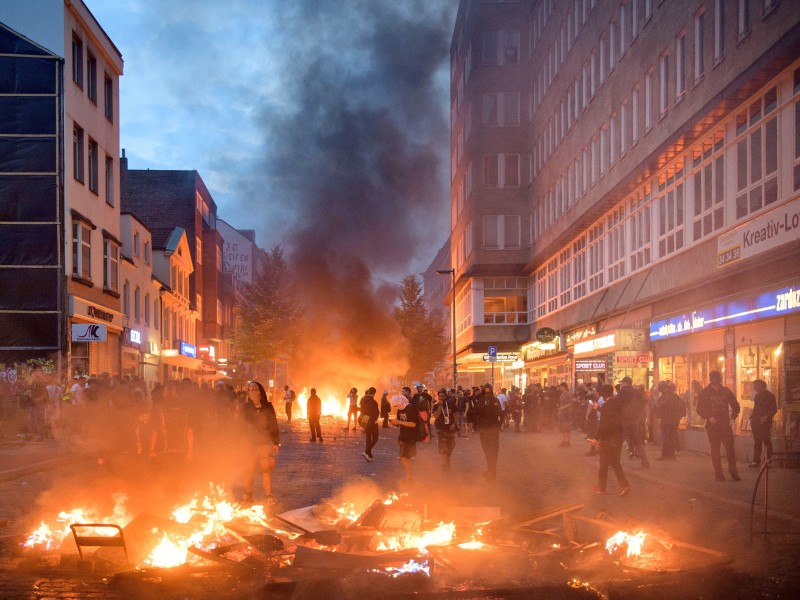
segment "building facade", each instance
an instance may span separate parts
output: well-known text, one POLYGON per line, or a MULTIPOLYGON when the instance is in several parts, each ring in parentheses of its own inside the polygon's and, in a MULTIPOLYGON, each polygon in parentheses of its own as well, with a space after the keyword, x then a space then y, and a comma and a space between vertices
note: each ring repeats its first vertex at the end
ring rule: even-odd
MULTIPOLYGON (((692 406, 697 389, 707 384, 709 370, 720 370, 743 405, 738 431, 747 431, 753 379, 763 378, 784 405, 783 427, 792 427, 792 401, 800 402, 797 366, 800 362, 800 243, 795 224, 800 222, 800 7, 797 3, 709 0, 602 0, 495 2, 461 1, 451 47, 452 258, 457 270, 458 362, 479 355, 488 344, 521 353, 525 365, 502 371, 507 383, 616 382, 627 374, 648 390, 657 380, 673 380, 692 406)), ((688 425, 700 424, 692 413, 688 425)))

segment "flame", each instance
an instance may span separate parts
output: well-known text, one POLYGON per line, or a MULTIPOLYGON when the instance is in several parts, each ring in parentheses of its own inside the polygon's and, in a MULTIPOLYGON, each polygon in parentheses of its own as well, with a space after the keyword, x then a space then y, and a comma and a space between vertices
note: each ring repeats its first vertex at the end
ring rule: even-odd
POLYGON ((643 545, 647 534, 641 532, 630 534, 624 531, 618 531, 607 540, 605 547, 609 554, 616 552, 623 544, 627 546, 626 552, 626 556, 641 555, 643 545))
MULTIPOLYGON (((322 416, 332 416, 347 419, 349 404, 346 398, 343 400, 338 398, 333 394, 329 392, 325 398, 319 393, 322 403, 322 416)), ((296 402, 293 407, 293 417, 307 419, 307 402, 310 392, 304 388, 302 392, 298 393, 296 402)))
MULTIPOLYGON (((48 523, 43 520, 39 525, 28 537, 22 546, 33 549, 35 548, 48 550, 58 548, 66 537, 72 535, 70 525, 78 523, 95 523, 116 524, 123 527, 132 520, 125 507, 127 496, 118 492, 113 495, 114 504, 111 516, 103 517, 94 509, 74 508, 70 510, 59 512, 52 522, 48 523)), ((114 535, 113 531, 105 529, 96 529, 91 535, 114 535)))
POLYGON ((442 522, 433 529, 421 532, 399 532, 387 535, 381 532, 376 532, 374 539, 377 551, 396 551, 406 549, 416 549, 422 552, 429 546, 450 543, 454 537, 455 531, 455 526, 453 522, 446 524, 442 522))
MULTIPOLYGON (((384 572, 388 573, 394 578, 404 574, 422 572, 429 576, 430 576, 430 568, 428 562, 419 563, 412 559, 411 559, 400 567, 387 567, 384 572)), ((382 572, 378 570, 373 570, 373 572, 382 572)))
POLYGON ((475 538, 482 536, 482 528, 478 528, 470 541, 458 544, 458 547, 463 549, 474 550, 483 548, 485 545, 483 542, 475 538))

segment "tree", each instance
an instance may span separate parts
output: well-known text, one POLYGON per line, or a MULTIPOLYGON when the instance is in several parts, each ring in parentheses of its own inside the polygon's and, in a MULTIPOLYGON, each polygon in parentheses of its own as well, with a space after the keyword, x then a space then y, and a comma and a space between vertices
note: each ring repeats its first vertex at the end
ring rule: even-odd
POLYGON ((293 345, 298 314, 295 304, 290 301, 286 288, 285 276, 288 266, 280 246, 276 246, 271 251, 264 253, 261 260, 257 262, 252 283, 243 285, 241 302, 236 307, 238 322, 234 334, 234 347, 238 356, 246 361, 255 362, 274 359, 279 355, 285 354, 293 345))
POLYGON ((401 333, 409 344, 409 369, 406 377, 421 380, 446 358, 448 341, 445 335, 444 323, 439 319, 430 315, 423 303, 421 282, 416 275, 408 275, 403 278, 400 288, 399 306, 395 307, 393 314, 400 327, 401 333))

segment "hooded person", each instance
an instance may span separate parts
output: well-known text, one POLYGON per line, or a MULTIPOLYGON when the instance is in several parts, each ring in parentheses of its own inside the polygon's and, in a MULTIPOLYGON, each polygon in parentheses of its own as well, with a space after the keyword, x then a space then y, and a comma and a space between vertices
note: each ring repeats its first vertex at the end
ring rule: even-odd
POLYGON ((416 455, 417 429, 420 419, 419 411, 416 405, 410 401, 407 395, 396 395, 391 400, 391 405, 396 411, 396 419, 392 422, 393 426, 398 427, 399 431, 398 441, 399 447, 399 456, 405 472, 407 482, 413 482, 413 467, 410 460, 416 455))
POLYGON ((487 470, 484 476, 487 481, 494 481, 496 477, 497 464, 499 452, 499 443, 500 431, 503 421, 503 412, 500 402, 494 394, 492 385, 487 383, 481 388, 481 392, 475 400, 476 419, 475 426, 480 438, 481 444, 487 463, 487 470))

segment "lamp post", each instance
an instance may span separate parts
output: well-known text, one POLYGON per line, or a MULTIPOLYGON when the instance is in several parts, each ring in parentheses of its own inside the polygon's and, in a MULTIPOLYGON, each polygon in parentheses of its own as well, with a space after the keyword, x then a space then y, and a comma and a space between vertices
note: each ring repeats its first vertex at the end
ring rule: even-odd
POLYGON ((457 370, 456 347, 456 321, 455 306, 456 300, 455 275, 456 273, 455 268, 444 270, 435 270, 436 273, 440 275, 451 275, 451 306, 452 328, 452 346, 453 389, 457 389, 457 370))

